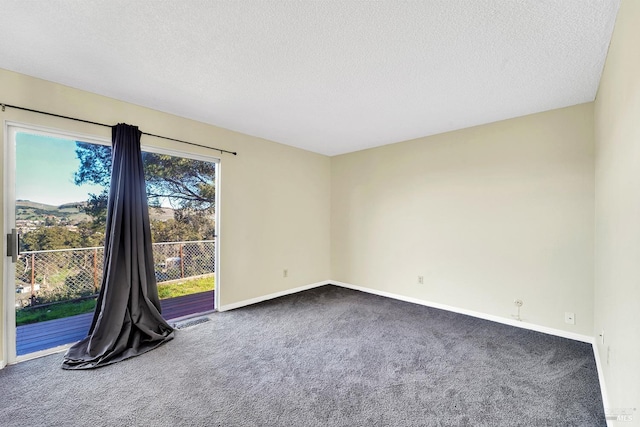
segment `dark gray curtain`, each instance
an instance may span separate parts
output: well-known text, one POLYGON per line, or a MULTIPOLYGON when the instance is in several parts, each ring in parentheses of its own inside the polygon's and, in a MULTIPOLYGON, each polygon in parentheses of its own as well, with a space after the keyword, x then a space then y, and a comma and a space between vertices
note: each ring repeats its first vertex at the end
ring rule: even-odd
POLYGON ((123 124, 112 127, 112 172, 107 214, 103 278, 95 312, 88 336, 71 347, 65 354, 62 368, 67 369, 90 369, 117 362, 146 352, 173 338, 173 330, 162 317, 154 270, 148 209, 140 142, 141 133, 137 127, 123 124))

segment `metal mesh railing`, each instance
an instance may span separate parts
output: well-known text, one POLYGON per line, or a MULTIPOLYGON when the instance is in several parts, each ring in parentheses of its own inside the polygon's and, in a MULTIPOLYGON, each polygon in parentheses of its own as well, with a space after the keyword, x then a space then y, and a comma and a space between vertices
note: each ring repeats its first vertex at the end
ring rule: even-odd
MULTIPOLYGON (((16 306, 36 305, 60 301, 74 300, 98 294, 102 278, 104 247, 85 248, 24 252, 19 255, 15 270, 16 298, 16 306)), ((153 243, 153 252, 155 273, 158 283, 214 273, 215 269, 215 240, 196 241, 153 243)))

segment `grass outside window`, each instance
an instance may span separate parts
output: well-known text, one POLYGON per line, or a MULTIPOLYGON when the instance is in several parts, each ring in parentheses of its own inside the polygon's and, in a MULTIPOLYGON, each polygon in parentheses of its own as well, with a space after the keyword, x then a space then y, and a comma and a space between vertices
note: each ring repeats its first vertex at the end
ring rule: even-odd
MULTIPOLYGON (((95 298, 76 301, 72 301, 54 304, 44 307, 27 307, 16 310, 16 326, 68 317, 95 311, 96 302, 95 298)), ((160 299, 167 299, 202 292, 213 291, 215 286, 214 275, 206 277, 202 277, 195 279, 187 279, 158 285, 158 294, 160 299)))

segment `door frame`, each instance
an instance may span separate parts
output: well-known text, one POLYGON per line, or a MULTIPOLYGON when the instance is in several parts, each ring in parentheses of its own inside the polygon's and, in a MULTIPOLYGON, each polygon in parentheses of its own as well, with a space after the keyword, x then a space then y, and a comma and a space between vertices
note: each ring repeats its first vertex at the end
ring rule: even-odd
MULTIPOLYGON (((71 344, 40 351, 21 356, 16 356, 15 289, 11 289, 10 283, 15 280, 15 270, 12 262, 7 258, 8 243, 5 236, 15 227, 16 221, 15 205, 16 201, 15 187, 16 169, 16 132, 25 132, 47 136, 75 140, 102 145, 111 146, 111 140, 105 137, 27 123, 5 120, 4 125, 4 159, 3 163, 4 173, 4 188, 2 201, 3 217, 3 224, 2 245, 4 258, 2 276, 3 280, 2 284, 3 306, 1 310, 3 316, 1 324, 2 328, 2 347, 3 351, 0 355, 0 369, 7 365, 62 351, 71 346, 71 344)), ((168 155, 215 163, 215 213, 214 217, 215 227, 214 261, 215 265, 214 275, 215 285, 213 311, 219 307, 220 295, 220 212, 220 169, 221 159, 216 157, 161 147, 146 145, 141 143, 141 150, 145 152, 168 155)))

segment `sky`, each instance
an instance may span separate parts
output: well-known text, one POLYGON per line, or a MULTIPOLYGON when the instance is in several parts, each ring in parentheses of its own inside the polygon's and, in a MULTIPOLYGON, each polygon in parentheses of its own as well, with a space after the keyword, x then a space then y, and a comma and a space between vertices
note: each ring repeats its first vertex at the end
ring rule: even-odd
POLYGON ((92 185, 75 186, 73 177, 79 166, 79 161, 75 152, 75 141, 25 133, 18 133, 16 137, 16 200, 27 200, 57 206, 67 203, 87 200, 89 193, 99 194, 103 187, 92 185))

